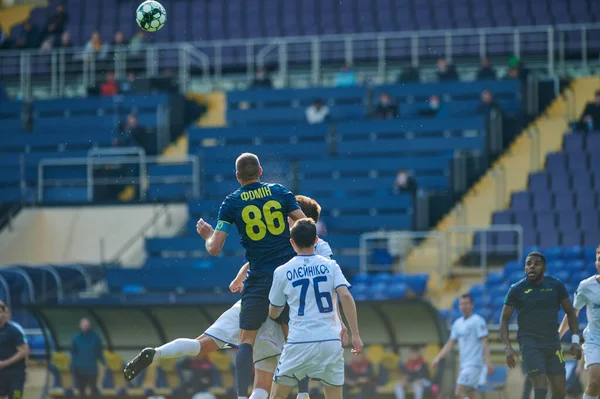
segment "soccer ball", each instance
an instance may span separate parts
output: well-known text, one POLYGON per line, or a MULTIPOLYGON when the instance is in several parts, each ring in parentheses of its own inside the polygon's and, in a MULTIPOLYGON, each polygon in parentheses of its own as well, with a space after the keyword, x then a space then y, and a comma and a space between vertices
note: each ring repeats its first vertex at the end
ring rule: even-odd
POLYGON ((136 13, 136 20, 141 29, 148 32, 155 32, 159 30, 164 26, 167 17, 165 8, 157 1, 147 0, 138 6, 136 13))

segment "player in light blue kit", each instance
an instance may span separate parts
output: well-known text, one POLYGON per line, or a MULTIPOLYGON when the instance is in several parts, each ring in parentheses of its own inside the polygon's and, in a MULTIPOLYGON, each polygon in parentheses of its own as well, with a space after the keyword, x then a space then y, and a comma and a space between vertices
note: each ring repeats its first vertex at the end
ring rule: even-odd
POLYGON ((486 365, 488 374, 493 372, 488 341, 488 331, 486 322, 480 315, 473 313, 474 305, 472 296, 464 293, 459 300, 459 307, 463 316, 455 321, 452 326, 450 338, 432 362, 432 366, 436 368, 439 363, 454 347, 458 342, 460 358, 460 370, 455 391, 456 399, 462 399, 466 397, 472 399, 478 398, 476 387, 485 383, 486 365))
POLYGON ((363 344, 359 334, 355 303, 348 289, 349 285, 336 261, 315 254, 314 249, 317 239, 315 222, 307 218, 296 222, 291 230, 291 243, 297 254, 293 259, 275 270, 269 297, 270 304, 269 316, 274 319, 280 316, 287 302, 290 316, 288 340, 284 348, 275 374, 270 399, 286 399, 294 386, 307 377, 324 383, 324 391, 327 399, 341 399, 344 380, 344 363, 342 342, 340 337, 341 323, 337 312, 338 296, 343 307, 352 335, 353 353, 360 353, 363 349, 363 344))

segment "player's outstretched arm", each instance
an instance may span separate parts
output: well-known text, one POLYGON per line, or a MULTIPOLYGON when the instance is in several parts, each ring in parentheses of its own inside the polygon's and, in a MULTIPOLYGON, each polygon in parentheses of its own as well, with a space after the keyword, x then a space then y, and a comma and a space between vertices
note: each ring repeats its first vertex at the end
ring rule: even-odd
POLYGON ((437 356, 433 359, 432 363, 432 367, 437 367, 440 361, 445 358, 448 354, 454 347, 456 343, 455 339, 450 338, 445 344, 440 351, 437 356))
POLYGON ((234 279, 230 284, 229 287, 231 292, 233 293, 242 291, 244 287, 244 282, 248 274, 249 266, 249 262, 248 262, 242 266, 239 271, 237 275, 234 279))
POLYGON ((358 320, 356 306, 355 302, 347 286, 343 285, 337 288, 336 290, 343 308, 352 336, 352 342, 354 349, 351 351, 356 354, 361 353, 363 350, 364 345, 361 340, 358 325, 358 320))
POLYGON ((223 228, 225 227, 224 222, 220 221, 217 226, 217 230, 213 229, 211 225, 206 222, 201 218, 197 223, 197 232, 202 238, 206 240, 205 246, 207 251, 211 256, 215 256, 219 254, 222 249, 228 233, 229 224, 227 224, 227 229, 223 228))
POLYGON ((509 336, 509 323, 510 319, 514 313, 515 307, 510 305, 505 304, 502 309, 500 325, 500 337, 505 347, 506 358, 506 362, 509 368, 513 368, 516 367, 516 353, 511 344, 509 336))
POLYGON ((277 319, 280 316, 284 309, 284 306, 275 306, 272 304, 270 304, 269 309, 269 317, 273 319, 273 320, 277 319))

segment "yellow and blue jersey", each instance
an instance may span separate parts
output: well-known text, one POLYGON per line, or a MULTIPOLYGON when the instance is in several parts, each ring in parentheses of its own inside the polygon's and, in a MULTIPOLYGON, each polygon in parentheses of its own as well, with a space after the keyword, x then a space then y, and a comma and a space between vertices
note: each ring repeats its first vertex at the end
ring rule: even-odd
POLYGON ((241 237, 241 243, 246 251, 246 257, 252 270, 264 268, 276 268, 278 264, 272 266, 273 260, 290 255, 294 255, 294 250, 290 243, 290 235, 287 217, 290 213, 300 208, 295 198, 294 194, 280 184, 257 182, 242 187, 226 197, 221 206, 218 217, 217 230, 229 232, 231 225, 235 224, 241 237))

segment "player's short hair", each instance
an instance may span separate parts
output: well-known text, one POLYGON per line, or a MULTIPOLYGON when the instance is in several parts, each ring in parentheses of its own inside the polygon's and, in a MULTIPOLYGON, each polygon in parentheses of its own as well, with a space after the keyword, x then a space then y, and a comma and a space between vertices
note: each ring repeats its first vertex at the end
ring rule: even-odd
POLYGON ((297 247, 301 248, 305 248, 314 247, 317 235, 316 230, 316 224, 312 219, 308 218, 303 218, 296 221, 291 229, 291 237, 294 241, 297 247))
POLYGON ((319 219, 321 211, 321 207, 316 200, 306 196, 300 195, 296 195, 296 200, 304 214, 309 218, 310 218, 316 223, 319 219))
POLYGON ((460 296, 461 299, 468 299, 471 303, 472 304, 474 303, 474 299, 472 295, 467 293, 460 296))
POLYGON ((242 181, 246 181, 255 180, 259 178, 260 168, 260 163, 259 159, 255 154, 249 153, 243 153, 237 158, 236 163, 236 170, 239 176, 242 181))
POLYGON ((527 256, 526 258, 533 257, 537 257, 541 259, 544 265, 546 264, 546 259, 544 254, 540 252, 530 252, 527 256))

